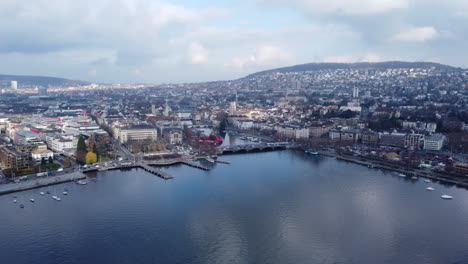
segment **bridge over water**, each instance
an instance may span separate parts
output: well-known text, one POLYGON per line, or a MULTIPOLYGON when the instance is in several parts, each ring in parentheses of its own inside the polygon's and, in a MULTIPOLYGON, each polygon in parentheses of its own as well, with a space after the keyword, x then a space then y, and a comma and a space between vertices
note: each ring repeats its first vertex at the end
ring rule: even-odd
POLYGON ((227 154, 242 153, 255 152, 262 152, 269 151, 282 150, 286 149, 290 146, 289 145, 284 143, 268 143, 264 144, 258 144, 238 145, 234 146, 222 147, 217 149, 217 153, 218 155, 227 154))

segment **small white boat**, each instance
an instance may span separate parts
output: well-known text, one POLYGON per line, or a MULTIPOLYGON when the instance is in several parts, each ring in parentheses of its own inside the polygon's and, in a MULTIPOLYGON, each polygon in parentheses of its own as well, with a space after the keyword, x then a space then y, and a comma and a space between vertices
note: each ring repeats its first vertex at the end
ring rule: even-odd
POLYGON ((406 175, 401 173, 399 173, 398 176, 402 177, 406 177, 406 175))
POLYGON ((87 182, 83 180, 80 180, 76 182, 77 184, 82 185, 86 185, 87 183, 87 182))
POLYGON ((414 176, 412 177, 411 178, 411 179, 416 180, 418 180, 418 177, 414 176))
POLYGON ((429 188, 426 188, 426 190, 430 191, 434 191, 435 189, 431 187, 427 187, 429 188))
POLYGON ((32 198, 31 197, 30 202, 34 202, 36 201, 32 198))
POLYGON ((13 200, 14 203, 17 203, 17 200, 13 200))
POLYGON ((57 201, 61 201, 61 198, 57 197, 56 199, 57 201))
POLYGON ((58 197, 54 195, 54 196, 51 197, 56 200, 58 197))
POLYGON ((453 197, 448 195, 442 195, 441 198, 443 199, 447 199, 448 200, 453 199, 453 197))
POLYGON ((424 182, 429 183, 431 183, 431 180, 429 179, 425 179, 424 182))
POLYGON ((68 192, 66 191, 63 192, 64 195, 68 195, 68 192))
POLYGON ((40 195, 45 195, 45 193, 44 192, 40 192, 40 195))

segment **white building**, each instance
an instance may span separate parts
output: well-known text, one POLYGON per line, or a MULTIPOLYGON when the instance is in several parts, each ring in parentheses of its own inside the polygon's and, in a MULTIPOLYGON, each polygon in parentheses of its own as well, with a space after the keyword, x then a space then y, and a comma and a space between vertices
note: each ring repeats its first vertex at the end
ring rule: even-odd
POLYGON ((342 106, 340 107, 340 111, 345 111, 349 110, 355 112, 360 112, 362 111, 362 107, 360 106, 359 102, 348 102, 347 106, 342 106))
POLYGON ((424 135, 420 134, 410 133, 412 134, 406 134, 405 139, 405 147, 418 150, 422 147, 424 140, 424 135))
POLYGON ((44 138, 46 138, 46 142, 49 148, 56 152, 62 153, 70 156, 75 155, 78 141, 78 137, 71 135, 48 135, 44 138))
POLYGON ((120 143, 122 144, 126 143, 130 140, 144 140, 146 139, 157 140, 157 130, 148 126, 133 126, 135 127, 123 128, 114 128, 114 137, 119 140, 120 143))
POLYGON ((299 140, 304 139, 308 139, 309 137, 309 129, 298 126, 288 125, 281 125, 277 127, 277 132, 279 136, 291 139, 299 140))
POLYGON ((445 135, 441 134, 434 134, 432 135, 424 138, 424 150, 437 151, 441 150, 443 146, 444 142, 446 138, 445 135))
POLYGON ((41 161, 42 159, 43 158, 47 160, 49 159, 49 157, 53 158, 54 156, 53 151, 46 149, 39 149, 41 150, 36 150, 31 152, 31 155, 33 159, 37 161, 41 161))
POLYGON ((358 87, 354 87, 353 90, 353 98, 358 98, 359 96, 359 88, 358 87))
POLYGON ((165 129, 163 135, 169 144, 177 145, 182 144, 183 135, 182 134, 182 130, 180 129, 176 129, 168 128, 170 129, 165 129))
POLYGON ((238 128, 242 130, 247 130, 253 128, 254 123, 253 120, 249 119, 245 120, 239 120, 238 124, 238 128))
POLYGON ((11 89, 16 90, 18 89, 18 85, 17 81, 11 81, 10 84, 11 89))

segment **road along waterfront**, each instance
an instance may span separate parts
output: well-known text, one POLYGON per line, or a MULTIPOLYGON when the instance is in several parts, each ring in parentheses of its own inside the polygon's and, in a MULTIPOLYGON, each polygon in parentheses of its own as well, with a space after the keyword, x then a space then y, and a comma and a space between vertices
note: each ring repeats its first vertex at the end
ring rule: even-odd
POLYGON ((86 175, 78 171, 73 171, 75 172, 65 173, 60 175, 49 177, 38 178, 34 180, 23 181, 16 183, 12 183, 4 184, 0 185, 0 195, 6 194, 33 189, 40 188, 46 186, 54 185, 76 180, 85 179, 86 175))

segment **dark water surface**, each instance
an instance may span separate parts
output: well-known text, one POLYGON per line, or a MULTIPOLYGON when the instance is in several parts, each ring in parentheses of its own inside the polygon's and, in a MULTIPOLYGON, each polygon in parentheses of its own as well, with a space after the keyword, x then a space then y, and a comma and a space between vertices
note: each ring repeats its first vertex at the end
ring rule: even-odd
POLYGON ((255 263, 468 263, 468 190, 402 178, 391 172, 386 172, 328 158, 308 156, 300 152, 282 151, 276 152, 224 156, 219 159, 230 161, 231 165, 217 164, 208 172, 181 165, 163 168, 176 177, 170 181, 165 181, 142 170, 112 171, 98 174, 98 181, 82 186, 72 183, 17 193, 18 200, 27 206, 23 209, 13 202, 12 195, 0 196, 0 263, 255 263), (50 195, 41 196, 38 192, 47 190, 59 193, 62 201, 54 201, 50 195), (454 200, 447 201, 440 198, 442 194, 454 195, 454 200), (68 197, 61 194, 64 188, 70 189, 68 197), (436 190, 430 193, 424 189, 432 185, 436 190), (29 202, 30 197, 37 199, 34 204, 29 202))

